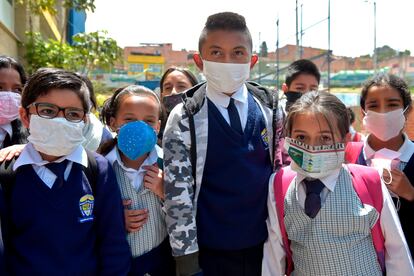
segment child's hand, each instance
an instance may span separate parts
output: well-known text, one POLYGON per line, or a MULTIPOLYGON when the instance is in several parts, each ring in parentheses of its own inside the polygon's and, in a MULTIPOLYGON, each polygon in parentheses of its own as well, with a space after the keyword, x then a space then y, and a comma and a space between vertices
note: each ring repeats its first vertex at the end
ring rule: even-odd
MULTIPOLYGON (((414 199, 414 188, 411 184, 404 172, 401 171, 397 169, 392 169, 391 172, 392 178, 392 182, 388 185, 386 185, 389 190, 401 197, 409 201, 413 201, 414 199)), ((389 175, 387 171, 383 171, 383 177, 386 182, 389 181, 389 175)))
POLYGON ((148 166, 144 166, 143 168, 148 171, 146 171, 144 178, 144 186, 149 189, 160 198, 163 199, 165 198, 164 192, 163 181, 163 171, 155 164, 156 165, 148 166))
POLYGON ((140 230, 141 228, 146 222, 148 218, 148 210, 144 209, 140 210, 131 210, 127 207, 131 205, 131 200, 123 200, 124 210, 124 214, 125 224, 127 232, 136 232, 140 230))
POLYGON ((25 146, 25 144, 17 144, 1 149, 0 152, 0 162, 2 162, 5 160, 9 161, 10 160, 14 157, 16 156, 16 157, 20 155, 20 154, 23 150, 25 146))

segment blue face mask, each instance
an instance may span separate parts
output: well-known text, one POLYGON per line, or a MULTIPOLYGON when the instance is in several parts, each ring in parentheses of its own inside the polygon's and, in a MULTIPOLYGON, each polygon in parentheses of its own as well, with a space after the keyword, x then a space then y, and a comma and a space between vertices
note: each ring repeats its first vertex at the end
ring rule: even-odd
POLYGON ((118 147, 121 152, 131 160, 135 160, 145 154, 151 152, 155 145, 157 140, 157 135, 153 127, 142 121, 136 121, 125 124, 121 127, 118 136, 118 147))

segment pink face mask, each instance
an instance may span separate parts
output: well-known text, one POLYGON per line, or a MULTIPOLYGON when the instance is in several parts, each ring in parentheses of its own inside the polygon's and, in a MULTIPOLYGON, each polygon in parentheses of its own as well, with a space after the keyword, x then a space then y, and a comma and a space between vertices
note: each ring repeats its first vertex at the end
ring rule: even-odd
POLYGON ((403 128, 405 124, 405 118, 404 114, 408 107, 403 110, 402 108, 388 112, 384 113, 380 113, 369 110, 365 113, 365 117, 363 119, 363 124, 366 130, 374 135, 382 141, 387 141, 394 137, 398 135, 403 128))
POLYGON ((0 125, 7 124, 16 119, 19 117, 19 108, 21 100, 21 95, 17 93, 8 91, 0 91, 0 125))

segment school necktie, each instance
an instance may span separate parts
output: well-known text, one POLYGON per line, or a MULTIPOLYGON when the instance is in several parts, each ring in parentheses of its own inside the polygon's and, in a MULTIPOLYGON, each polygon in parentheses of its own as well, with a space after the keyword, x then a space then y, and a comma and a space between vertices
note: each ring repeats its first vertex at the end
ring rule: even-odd
POLYGON ((311 180, 306 180, 306 179, 302 182, 304 182, 306 189, 305 211, 305 213, 311 218, 315 218, 321 208, 321 201, 320 194, 323 189, 325 186, 319 179, 311 180))
POLYGON ((63 185, 64 181, 64 174, 66 167, 67 163, 67 159, 63 161, 58 163, 52 162, 45 165, 46 167, 56 175, 56 179, 54 183, 53 187, 60 187, 63 185))
POLYGON ((227 108, 231 127, 240 134, 243 134, 243 132, 239 115, 238 111, 233 98, 230 98, 230 100, 229 104, 227 108))

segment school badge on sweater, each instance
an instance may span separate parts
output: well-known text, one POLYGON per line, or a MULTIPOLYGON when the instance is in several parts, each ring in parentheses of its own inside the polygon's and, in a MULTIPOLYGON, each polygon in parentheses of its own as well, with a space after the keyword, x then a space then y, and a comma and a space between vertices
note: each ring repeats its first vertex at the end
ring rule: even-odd
POLYGON ((79 201, 79 206, 82 217, 79 218, 79 222, 82 223, 93 220, 93 214, 94 200, 94 196, 90 194, 85 194, 87 195, 82 196, 79 201))

